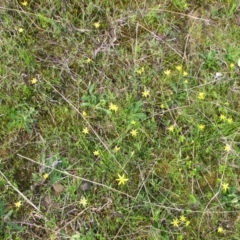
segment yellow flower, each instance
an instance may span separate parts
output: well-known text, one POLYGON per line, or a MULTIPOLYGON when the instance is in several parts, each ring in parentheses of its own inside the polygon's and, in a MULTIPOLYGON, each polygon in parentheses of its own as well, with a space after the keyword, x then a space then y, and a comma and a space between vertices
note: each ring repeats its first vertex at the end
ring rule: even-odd
POLYGON ((222 114, 220 116, 220 120, 225 120, 226 118, 226 116, 222 114))
POLYGON ((228 183, 224 183, 223 182, 222 187, 223 192, 226 192, 229 188, 229 184, 228 183))
POLYGON ((43 179, 45 179, 46 180, 49 176, 50 175, 46 173, 43 175, 43 179))
POLYGON ((233 119, 231 118, 227 118, 227 122, 230 124, 233 123, 233 119))
POLYGON ((117 153, 120 149, 120 147, 116 146, 114 148, 115 153, 116 151, 117 153))
POLYGON ((89 132, 88 128, 86 127, 81 131, 85 134, 88 134, 89 132))
POLYGON ((92 61, 89 57, 86 61, 86 63, 90 63, 92 61))
POLYGON ((178 227, 179 225, 179 220, 176 218, 174 219, 173 220, 171 223, 174 227, 178 227))
POLYGON ((99 150, 95 150, 93 153, 94 156, 99 156, 100 154, 99 150))
POLYGON ((198 129, 202 131, 203 129, 204 131, 205 125, 201 124, 200 124, 196 126, 198 127, 198 129))
POLYGON ((188 84, 188 80, 186 80, 188 79, 184 80, 184 84, 188 84))
POLYGON ((168 127, 168 129, 171 133, 172 132, 174 131, 174 126, 172 125, 168 127))
POLYGON ((180 65, 176 66, 176 69, 179 71, 183 70, 182 69, 182 67, 183 66, 180 65))
POLYGON ((180 221, 183 222, 187 221, 186 220, 186 217, 183 215, 180 216, 180 221))
POLYGON ((190 221, 188 221, 190 220, 186 221, 185 225, 188 226, 190 225, 190 221))
POLYGON ((114 112, 118 111, 118 106, 114 104, 110 103, 109 108, 111 111, 116 111, 114 112))
POLYGON ((131 123, 132 125, 136 125, 136 121, 132 120, 131 123))
POLYGON ((82 114, 85 118, 87 115, 88 114, 84 111, 83 110, 82 114))
POLYGON ((28 2, 24 0, 23 2, 20 3, 24 6, 27 6, 28 2))
POLYGON ((138 134, 137 130, 134 129, 130 132, 133 137, 134 137, 138 134))
POLYGON ((20 208, 22 204, 21 201, 19 201, 15 203, 14 204, 16 208, 20 208))
POLYGON ((143 67, 135 71, 139 74, 140 75, 145 72, 145 68, 143 67))
POLYGON ((87 204, 87 199, 84 197, 82 197, 79 202, 84 208, 87 204))
POLYGON ((166 106, 162 103, 160 106, 161 109, 164 109, 165 107, 166 106))
POLYGON ((95 28, 99 28, 100 27, 100 23, 98 22, 96 22, 93 24, 95 28))
POLYGON ((142 96, 145 97, 146 97, 150 96, 150 91, 149 90, 145 90, 142 92, 142 96))
POLYGON ((222 227, 218 227, 217 232, 219 233, 223 233, 223 228, 222 227))
POLYGON ((197 98, 200 100, 204 100, 205 98, 205 93, 203 92, 199 92, 197 98))
POLYGON ((35 78, 34 77, 31 81, 31 84, 36 84, 37 83, 37 79, 35 78))
POLYGON ((123 173, 122 177, 119 173, 118 176, 119 178, 115 180, 118 181, 118 185, 124 184, 122 185, 124 185, 126 181, 127 183, 128 179, 126 178, 125 177, 123 173))
POLYGON ((185 70, 183 73, 183 76, 187 76, 188 74, 185 70))
POLYGON ((232 64, 231 62, 230 67, 232 70, 235 66, 235 64, 233 63, 232 64))
POLYGON ((168 76, 171 74, 171 70, 168 70, 164 71, 164 74, 168 76))
POLYGON ((232 148, 231 146, 232 145, 226 144, 224 149, 226 152, 230 152, 232 148))
POLYGON ((21 33, 25 30, 22 28, 18 28, 18 32, 21 33))

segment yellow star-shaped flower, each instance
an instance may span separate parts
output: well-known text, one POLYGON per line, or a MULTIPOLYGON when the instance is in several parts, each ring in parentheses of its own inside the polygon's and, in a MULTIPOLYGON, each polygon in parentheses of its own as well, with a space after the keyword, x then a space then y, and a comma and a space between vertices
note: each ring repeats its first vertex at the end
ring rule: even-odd
POLYGON ((92 60, 89 58, 86 60, 86 63, 91 63, 92 60))
POLYGON ((27 6, 28 2, 27 1, 23 1, 22 3, 21 1, 21 5, 26 6, 27 6))
POLYGON ((227 144, 226 144, 224 149, 226 152, 230 152, 232 148, 231 149, 231 145, 227 144))
POLYGON ((203 92, 199 92, 197 96, 198 99, 200 100, 204 100, 205 98, 205 93, 203 92))
POLYGON ((82 131, 85 135, 89 133, 89 131, 87 127, 85 127, 82 131))
POLYGON ((82 114, 85 118, 87 115, 88 114, 84 111, 82 111, 82 114))
POLYGON ((95 150, 93 153, 94 156, 99 156, 100 154, 99 150, 95 150))
POLYGON ((35 78, 34 77, 31 81, 31 84, 36 84, 38 80, 35 78))
POLYGON ((84 208, 87 204, 87 199, 84 197, 82 197, 79 202, 84 208))
POLYGON ((177 65, 179 66, 176 66, 176 70, 181 71, 182 70, 182 66, 181 65, 177 65))
POLYGON ((164 109, 165 108, 165 104, 162 103, 160 106, 161 109, 164 109))
POLYGON ((14 204, 16 208, 20 208, 22 204, 21 201, 19 201, 15 203, 14 204))
POLYGON ((126 178, 125 177, 123 173, 122 177, 119 173, 118 176, 119 178, 115 180, 118 181, 118 185, 124 184, 122 185, 124 185, 126 181, 127 183, 128 179, 126 178))
POLYGON ((93 24, 95 28, 99 28, 100 27, 100 23, 98 22, 96 22, 93 24))
POLYGON ((222 227, 218 227, 217 232, 219 233, 223 233, 223 228, 222 227))
POLYGON ((174 131, 174 126, 172 125, 168 127, 168 129, 171 133, 172 132, 174 131))
POLYGON ((187 221, 186 220, 186 217, 183 215, 180 216, 180 221, 183 222, 187 221))
POLYGON ((200 124, 196 127, 198 127, 198 129, 202 131, 203 129, 204 131, 205 125, 201 124, 200 124))
POLYGON ((134 129, 130 132, 133 137, 134 137, 138 134, 137 130, 134 129))
POLYGON ((171 74, 171 70, 168 70, 164 71, 164 74, 168 76, 171 74))
POLYGON ((171 223, 174 227, 178 227, 179 225, 179 220, 176 218, 174 219, 173 220, 171 223))
POLYGON ((116 151, 117 153, 120 149, 120 147, 116 146, 114 148, 115 153, 116 151))
POLYGON ((139 74, 140 75, 145 72, 145 68, 143 67, 135 71, 139 74))
POLYGON ((25 30, 22 28, 18 28, 18 32, 21 33, 25 30))
POLYGON ((186 221, 185 225, 188 226, 190 225, 190 221, 188 221, 190 220, 186 221))
POLYGON ((46 180, 49 176, 50 175, 46 173, 43 175, 43 179, 45 179, 46 180))
POLYGON ((225 120, 226 118, 226 116, 222 114, 220 116, 220 120, 225 120))
POLYGON ((229 184, 228 183, 224 183, 223 182, 222 187, 223 192, 226 192, 229 188, 229 184))
POLYGON ((227 118, 227 122, 230 124, 233 123, 233 119, 231 118, 227 118))
POLYGON ((111 111, 116 111, 114 112, 118 111, 118 106, 114 104, 110 103, 109 108, 111 111))
POLYGON ((142 92, 142 96, 145 97, 146 97, 150 96, 150 91, 149 90, 145 90, 142 92))
POLYGON ((183 76, 187 76, 188 74, 188 72, 184 71, 183 74, 183 76))

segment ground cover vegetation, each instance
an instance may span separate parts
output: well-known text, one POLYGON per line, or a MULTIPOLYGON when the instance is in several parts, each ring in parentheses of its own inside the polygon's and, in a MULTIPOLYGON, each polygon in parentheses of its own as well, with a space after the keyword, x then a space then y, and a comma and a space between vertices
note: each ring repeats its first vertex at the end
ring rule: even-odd
POLYGON ((240 187, 239 183, 240 165, 240 124, 239 119, 240 101, 240 43, 239 39, 240 17, 240 2, 232 0, 191 1, 181 0, 147 1, 67 0, 22 0, 2 0, 0 4, 1 63, 0 68, 0 142, 0 239, 68 239, 75 240, 100 239, 147 239, 151 240, 186 239, 240 239, 240 187))

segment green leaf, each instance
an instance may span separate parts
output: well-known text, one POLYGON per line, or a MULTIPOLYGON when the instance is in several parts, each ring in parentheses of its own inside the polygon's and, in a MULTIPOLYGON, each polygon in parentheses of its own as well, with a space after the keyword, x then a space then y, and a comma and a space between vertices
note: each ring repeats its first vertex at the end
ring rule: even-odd
POLYGON ((142 120, 146 119, 146 114, 142 113, 138 113, 134 114, 134 116, 135 117, 142 120))
POLYGON ((100 107, 97 106, 96 109, 99 110, 103 111, 104 112, 109 115, 111 114, 111 111, 107 109, 100 107))
POLYGON ((93 105, 89 103, 85 102, 86 103, 82 103, 81 106, 82 107, 93 107, 93 105))

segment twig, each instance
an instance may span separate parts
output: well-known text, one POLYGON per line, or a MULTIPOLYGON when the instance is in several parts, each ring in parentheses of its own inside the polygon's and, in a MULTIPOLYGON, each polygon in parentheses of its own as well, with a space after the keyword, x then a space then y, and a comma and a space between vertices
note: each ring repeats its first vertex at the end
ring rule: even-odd
POLYGON ((0 169, 0 173, 2 176, 6 181, 19 195, 27 202, 36 210, 39 212, 40 212, 40 209, 30 201, 27 197, 12 184, 0 169))

